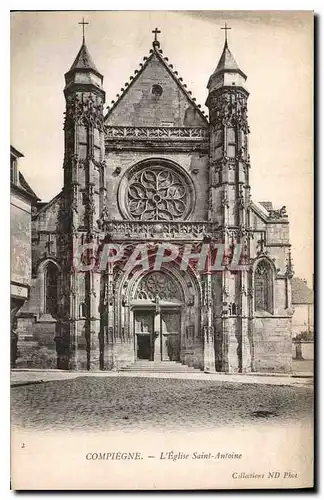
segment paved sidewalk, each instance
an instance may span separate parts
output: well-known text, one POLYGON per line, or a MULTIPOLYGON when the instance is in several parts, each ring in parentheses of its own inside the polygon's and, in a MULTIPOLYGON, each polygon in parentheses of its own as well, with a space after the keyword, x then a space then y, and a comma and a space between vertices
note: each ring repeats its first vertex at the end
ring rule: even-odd
POLYGON ((290 386, 309 385, 313 384, 313 373, 295 373, 287 375, 279 374, 244 374, 208 373, 199 372, 195 373, 161 373, 139 372, 120 372, 114 371, 104 372, 100 371, 96 372, 80 371, 43 370, 29 369, 13 369, 11 372, 11 386, 18 386, 46 382, 56 380, 69 380, 81 377, 117 377, 130 378, 134 377, 139 378, 156 378, 188 380, 203 380, 223 382, 229 382, 249 384, 282 385, 290 386))

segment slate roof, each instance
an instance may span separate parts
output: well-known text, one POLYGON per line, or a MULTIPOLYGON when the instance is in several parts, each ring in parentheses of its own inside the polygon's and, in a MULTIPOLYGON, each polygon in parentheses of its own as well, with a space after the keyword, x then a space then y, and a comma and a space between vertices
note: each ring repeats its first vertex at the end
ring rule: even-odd
POLYGON ((182 78, 178 76, 178 72, 173 69, 173 65, 168 62, 169 61, 167 57, 163 57, 163 51, 153 44, 154 48, 150 50, 150 54, 149 57, 144 57, 143 59, 144 63, 140 63, 140 69, 134 71, 135 77, 131 76, 128 83, 127 81, 124 85, 124 88, 121 89, 122 91, 121 95, 117 95, 117 100, 112 102, 112 106, 107 109, 107 114, 105 115, 105 119, 109 116, 112 111, 124 97, 127 93, 130 88, 143 72, 150 62, 155 55, 166 69, 181 90, 186 96, 201 117, 206 123, 208 126, 208 119, 204 112, 200 108, 202 107, 196 103, 196 99, 192 96, 192 92, 186 89, 187 85, 182 82, 182 78))
POLYGON ((37 216, 41 213, 45 211, 52 205, 56 203, 61 196, 63 191, 64 190, 62 190, 50 200, 47 202, 39 202, 37 205, 37 210, 38 208, 37 215, 37 216))
POLYGON ((28 183, 21 172, 19 172, 19 183, 22 188, 31 195, 37 200, 39 200, 38 196, 37 196, 28 183))
POLYGON ((210 82, 214 76, 220 73, 231 72, 236 72, 240 74, 246 81, 247 77, 246 74, 240 69, 237 63, 228 46, 227 41, 225 41, 224 48, 216 68, 209 80, 208 87, 209 87, 210 82))
POLYGON ((258 202, 268 211, 273 210, 273 206, 272 202, 260 202, 262 201, 258 202))
POLYGON ((85 43, 84 41, 69 71, 70 72, 76 70, 91 70, 98 74, 102 76, 101 74, 96 67, 94 62, 91 56, 85 43))
POLYGON ((312 304, 314 300, 313 293, 313 292, 303 280, 297 277, 293 277, 291 281, 292 289, 292 303, 295 304, 312 304))
POLYGON ((217 66, 215 72, 218 72, 226 70, 232 71, 236 71, 240 69, 237 63, 228 46, 227 42, 225 42, 224 48, 221 56, 217 66))

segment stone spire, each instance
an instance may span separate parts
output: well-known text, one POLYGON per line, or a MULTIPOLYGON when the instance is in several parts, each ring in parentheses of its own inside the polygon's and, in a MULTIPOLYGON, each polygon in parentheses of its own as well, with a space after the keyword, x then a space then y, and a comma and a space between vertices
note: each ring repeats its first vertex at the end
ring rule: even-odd
POLYGON ((85 43, 84 39, 81 47, 69 71, 69 72, 73 71, 84 70, 92 71, 98 75, 102 76, 101 74, 96 67, 94 62, 91 56, 85 43))
POLYGON ((243 71, 239 67, 235 59, 228 46, 227 37, 225 40, 223 51, 220 58, 216 68, 210 77, 208 83, 207 87, 210 92, 223 86, 240 86, 244 88, 247 77, 243 71))
POLYGON ((87 48, 84 37, 83 38, 82 45, 72 65, 69 70, 65 75, 65 80, 66 84, 65 88, 65 92, 69 91, 72 87, 74 91, 78 87, 86 85, 92 86, 92 90, 96 90, 103 93, 103 75, 98 70, 87 48))

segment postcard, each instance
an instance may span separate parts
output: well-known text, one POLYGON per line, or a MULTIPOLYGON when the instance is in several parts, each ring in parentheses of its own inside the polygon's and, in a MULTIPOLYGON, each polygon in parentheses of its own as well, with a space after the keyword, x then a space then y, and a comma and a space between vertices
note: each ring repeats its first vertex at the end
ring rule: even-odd
POLYGON ((194 490, 310 488, 314 485, 314 417, 313 166, 313 11, 210 11, 11 11, 11 137, 10 160, 11 192, 11 482, 12 490, 194 490))

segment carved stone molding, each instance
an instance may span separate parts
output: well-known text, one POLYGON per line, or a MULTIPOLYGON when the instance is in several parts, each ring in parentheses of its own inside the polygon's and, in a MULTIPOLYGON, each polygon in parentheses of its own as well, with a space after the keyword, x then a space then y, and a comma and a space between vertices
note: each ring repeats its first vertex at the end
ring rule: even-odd
POLYGON ((109 140, 120 139, 158 139, 156 138, 165 139, 191 139, 206 140, 209 136, 209 129, 206 127, 128 127, 106 126, 105 129, 105 139, 109 140))
POLYGON ((168 275, 164 273, 159 271, 155 271, 143 277, 139 284, 137 289, 135 299, 149 299, 154 300, 158 296, 162 300, 170 301, 170 302, 183 300, 182 295, 177 283, 168 275))
POLYGON ((295 274, 294 269, 294 267, 292 261, 291 252, 291 248, 289 248, 288 252, 288 256, 286 266, 286 272, 285 274, 288 278, 289 279, 293 278, 294 274, 295 274))
POLYGON ((214 327, 212 326, 207 326, 206 324, 203 328, 204 336, 204 342, 207 343, 213 343, 214 341, 214 327))
POLYGON ((239 193, 238 202, 240 207, 243 208, 245 207, 245 197, 244 190, 242 186, 241 185, 239 189, 239 193))
POLYGON ((87 126, 91 125, 99 130, 103 130, 104 119, 103 112, 103 103, 102 98, 91 93, 83 93, 77 94, 68 95, 66 101, 66 107, 64 129, 68 129, 76 123, 80 125, 87 126))
POLYGON ((224 208, 226 207, 227 208, 229 207, 229 203, 227 189, 225 185, 223 191, 222 196, 221 203, 224 208))
POLYGON ((213 126, 218 127, 226 126, 234 128, 239 127, 244 133, 248 134, 249 130, 247 118, 247 95, 244 91, 237 89, 226 89, 226 91, 211 94, 208 99, 209 99, 208 105, 210 110, 210 120, 213 126))
POLYGON ((274 220, 285 219, 289 216, 288 215, 286 211, 286 206, 282 206, 280 209, 276 210, 270 210, 269 212, 268 219, 274 220))
POLYGON ((218 224, 211 222, 186 222, 174 221, 170 222, 156 221, 123 221, 109 220, 108 216, 109 216, 107 208, 105 207, 102 212, 99 220, 98 221, 98 225, 101 231, 109 234, 115 236, 119 235, 125 239, 129 239, 130 236, 137 236, 144 239, 151 239, 153 236, 158 237, 163 237, 168 236, 172 238, 175 237, 185 237, 185 239, 197 238, 202 239, 206 236, 209 237, 220 235, 218 224))
POLYGON ((212 294, 212 289, 210 280, 205 280, 203 283, 203 305, 206 307, 212 307, 213 303, 212 294))

